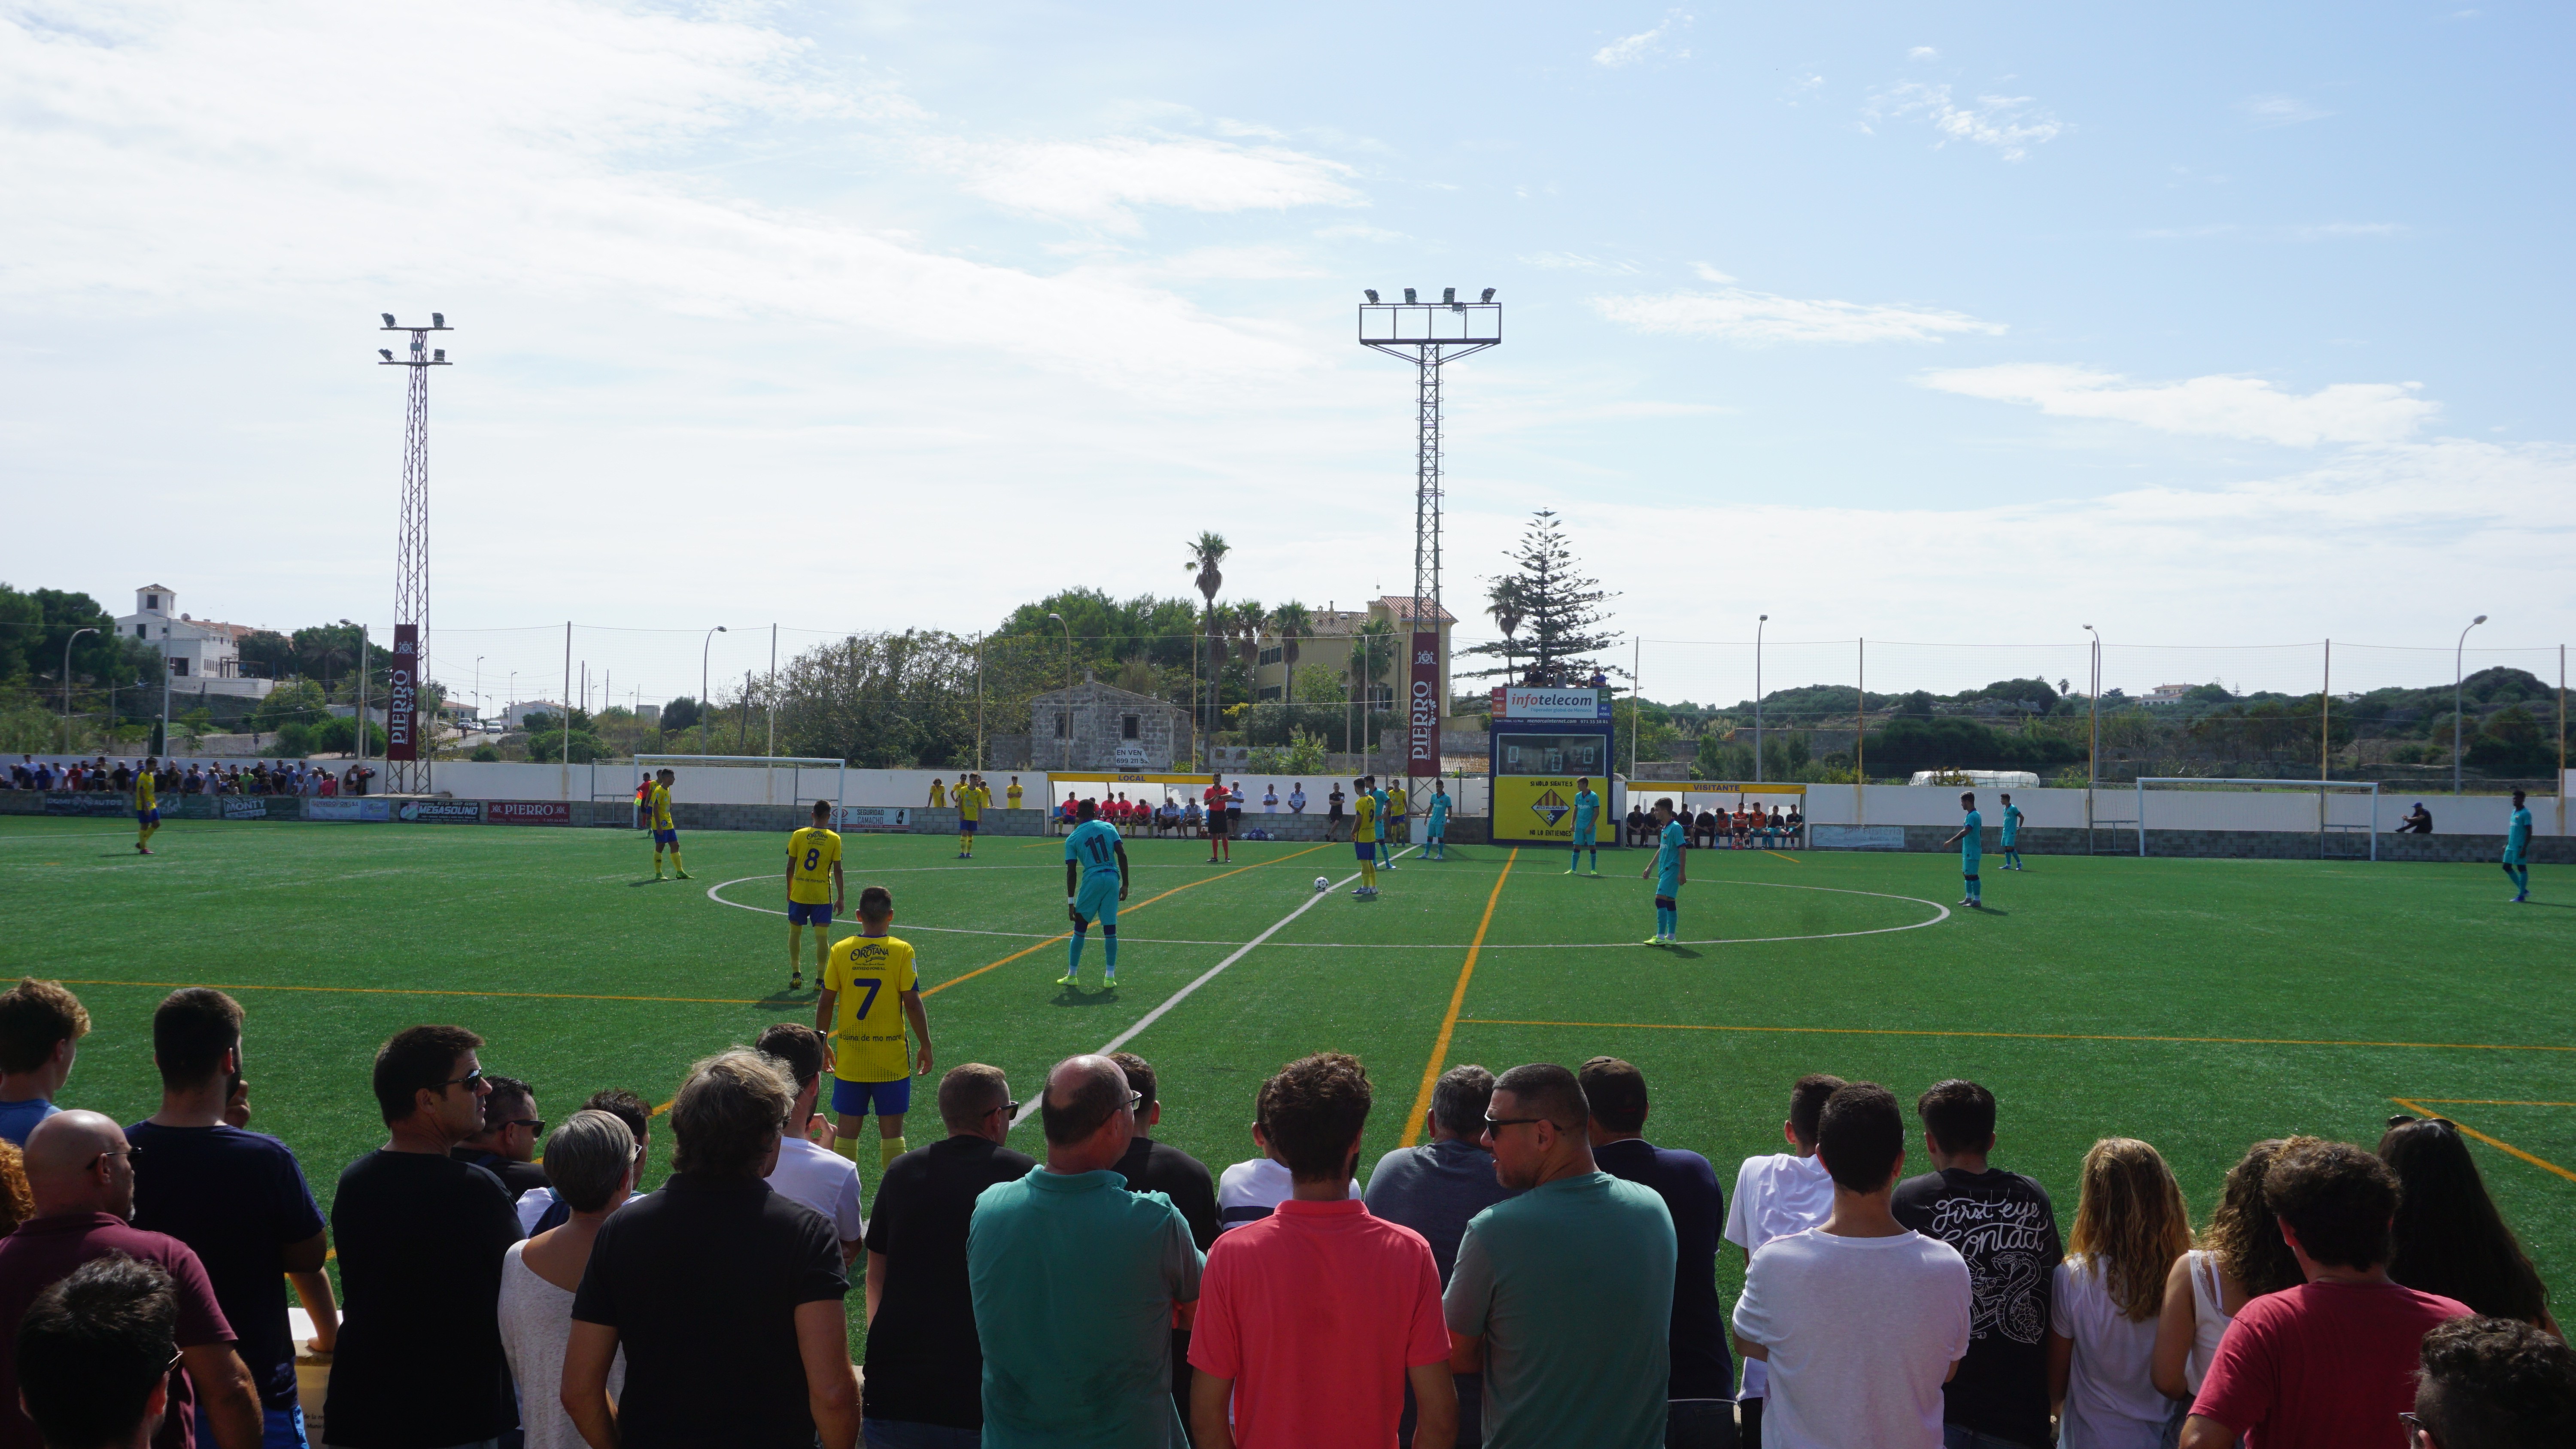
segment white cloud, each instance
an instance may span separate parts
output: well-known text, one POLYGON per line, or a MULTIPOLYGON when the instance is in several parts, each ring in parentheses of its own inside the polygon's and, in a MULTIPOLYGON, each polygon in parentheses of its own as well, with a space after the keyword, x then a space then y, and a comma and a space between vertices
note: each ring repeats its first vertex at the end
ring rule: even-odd
POLYGON ((1567 270, 1606 275, 1635 274, 1639 269, 1635 263, 1609 261, 1581 254, 1559 251, 1524 254, 1514 258, 1521 264, 1550 270, 1567 270))
POLYGON ((933 164, 958 173, 967 190, 1015 210, 1091 224, 1120 234, 1142 231, 1134 209, 1155 206, 1207 212, 1278 210, 1308 205, 1357 206, 1364 200, 1347 182, 1354 173, 1345 165, 1283 147, 1243 145, 1192 137, 1114 137, 1095 141, 1000 143, 942 140, 921 142, 920 151, 933 164))
POLYGON ((1929 46, 1917 46, 1909 49, 1907 55, 1908 61, 1923 62, 1937 60, 1940 54, 1937 48, 1929 46))
POLYGON ((1965 105, 1953 101, 1950 85, 1907 81, 1874 95, 1864 110, 1864 130, 1870 129, 1866 122, 1887 119, 1919 119, 1933 127, 1944 145, 1953 140, 1991 147, 2009 162, 2025 159, 2031 148, 2054 139, 2065 131, 2066 125, 2029 97, 1984 95, 1965 105))
POLYGON ((1677 33, 1689 29, 1694 17, 1676 9, 1668 13, 1665 19, 1652 29, 1617 40, 1603 47, 1591 57, 1595 64, 1611 68, 1625 67, 1658 56, 1668 56, 1673 59, 1687 59, 1690 53, 1687 49, 1673 50, 1670 42, 1677 33))
POLYGON ((1926 386, 1971 397, 2032 405, 2052 416, 2119 420, 2170 433, 2256 440, 2297 447, 2325 444, 2392 444, 2408 439, 2440 410, 2438 404, 2418 397, 2419 382, 2333 384, 2308 395, 2286 392, 2261 379, 2217 374, 2168 383, 2135 383, 2119 375, 2054 364, 2015 364, 1936 371, 1921 379, 1926 386))
MULTIPOLYGON (((1594 297, 1591 305, 1604 318, 1641 332, 1706 337, 1741 343, 1818 342, 1837 343, 1937 341, 1949 334, 2002 334, 2006 327, 1955 312, 1896 305, 1801 299, 1722 285, 1716 290, 1594 297)), ((1735 279, 1702 264, 1697 271, 1713 283, 1729 283, 1735 279)))
POLYGON ((2238 106, 2258 127, 2268 128, 2300 124, 2330 117, 2333 113, 2300 98, 2278 94, 2251 97, 2238 106))

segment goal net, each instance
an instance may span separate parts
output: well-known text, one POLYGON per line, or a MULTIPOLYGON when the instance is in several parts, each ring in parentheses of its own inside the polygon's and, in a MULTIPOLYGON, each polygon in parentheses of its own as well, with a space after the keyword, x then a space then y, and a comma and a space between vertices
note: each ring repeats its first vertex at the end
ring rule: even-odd
POLYGON ((634 798, 647 780, 666 767, 674 772, 673 798, 695 804, 792 805, 822 799, 834 804, 836 819, 846 801, 846 761, 831 758, 759 756, 715 756, 692 754, 638 754, 629 768, 604 763, 594 767, 593 799, 634 798))
POLYGON ((2135 783, 2137 852, 2142 858, 2150 853, 2150 830, 2170 831, 2193 830, 2313 834, 2319 859, 2377 859, 2379 824, 2379 782, 2197 777, 2140 777, 2135 783))

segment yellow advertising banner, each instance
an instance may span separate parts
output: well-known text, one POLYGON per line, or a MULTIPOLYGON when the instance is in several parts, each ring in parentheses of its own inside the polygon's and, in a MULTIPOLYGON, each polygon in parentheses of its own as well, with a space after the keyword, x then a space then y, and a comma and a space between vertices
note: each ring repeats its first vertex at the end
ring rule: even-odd
MULTIPOLYGON (((1522 776, 1504 775, 1492 778, 1492 837, 1499 841, 1570 843, 1574 835, 1576 786, 1575 777, 1522 776)), ((1615 825, 1607 818, 1609 807, 1605 798, 1593 823, 1594 837, 1607 845, 1617 843, 1615 825)))
POLYGON ((1724 795, 1803 796, 1807 789, 1804 783, 1759 783, 1744 781, 1679 781, 1632 780, 1625 782, 1626 792, 1644 802, 1658 795, 1724 795))

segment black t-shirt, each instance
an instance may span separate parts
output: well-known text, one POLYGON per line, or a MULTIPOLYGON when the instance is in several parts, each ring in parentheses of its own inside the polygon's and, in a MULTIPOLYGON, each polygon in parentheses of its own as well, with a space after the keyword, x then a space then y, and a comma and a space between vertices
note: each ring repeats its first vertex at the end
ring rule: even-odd
POLYGON ((378 1150, 356 1159, 339 1178, 331 1219, 345 1311, 324 1412, 329 1443, 354 1449, 434 1449, 496 1437, 518 1423, 496 1314, 506 1248, 521 1237, 506 1189, 485 1169, 440 1155, 378 1150))
POLYGON ((498 1177, 514 1202, 532 1188, 552 1186, 539 1163, 513 1160, 485 1149, 460 1147, 451 1150, 451 1157, 486 1169, 498 1177))
POLYGON ((1716 1259, 1725 1216, 1723 1193, 1711 1164, 1697 1152, 1658 1148, 1642 1139, 1624 1139, 1595 1148, 1596 1165, 1605 1173, 1652 1188, 1665 1200, 1677 1235, 1678 1259, 1672 1305, 1669 1397, 1676 1399, 1731 1398, 1735 1370, 1727 1343, 1726 1320, 1716 1285, 1716 1259))
POLYGON ((841 1300, 848 1292, 836 1230, 828 1220, 756 1179, 707 1179, 679 1172, 661 1190, 623 1206, 601 1226, 570 1313, 574 1320, 615 1328, 628 1366, 618 1413, 622 1443, 636 1449, 723 1444, 738 1449, 811 1449, 816 1436, 793 1316, 804 1303, 841 1300))
POLYGON ((969 1224, 977 1196, 991 1185, 1018 1180, 1036 1167, 1035 1159, 976 1136, 952 1136, 899 1156, 885 1171, 864 1242, 867 1251, 887 1258, 878 1310, 867 1337, 863 1405, 865 1417, 973 1430, 982 1428, 980 1342, 973 1315, 966 1251, 969 1224))
POLYGON ((293 1154, 276 1138, 228 1126, 167 1128, 144 1121, 126 1128, 129 1143, 143 1151, 135 1162, 134 1227, 168 1234, 187 1244, 199 1257, 266 1410, 291 1409, 298 1401, 281 1254, 283 1248, 313 1239, 325 1223, 293 1154))
POLYGON ((1973 1302, 1971 1345, 1945 1390, 1945 1421, 2029 1446, 2049 1444, 2049 1400, 2046 1354, 2054 1272, 2064 1253, 2050 1198, 2036 1179, 1998 1169, 1975 1173, 1953 1168, 1904 1180, 1894 1190, 1891 1212, 1903 1226, 1948 1243, 1961 1254, 1970 1270, 1973 1302))
POLYGON ((1215 1241, 1221 1225, 1213 1178, 1205 1165, 1181 1150, 1139 1134, 1112 1169, 1125 1177, 1131 1193, 1164 1192, 1183 1216, 1201 1253, 1215 1241))

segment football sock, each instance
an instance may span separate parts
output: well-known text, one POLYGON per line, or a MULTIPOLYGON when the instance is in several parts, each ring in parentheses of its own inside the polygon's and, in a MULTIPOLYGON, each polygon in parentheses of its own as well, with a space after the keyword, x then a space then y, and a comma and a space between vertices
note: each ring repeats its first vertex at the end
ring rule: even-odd
POLYGON ((670 851, 672 867, 675 873, 685 874, 685 867, 682 860, 680 851, 675 847, 670 851))
POLYGON ((1115 925, 1103 925, 1106 974, 1114 975, 1117 968, 1118 948, 1117 929, 1115 925))
POLYGON ((852 1137, 835 1135, 831 1143, 831 1149, 835 1154, 855 1163, 857 1156, 856 1139, 852 1137))
POLYGON ((1589 869, 1595 872, 1598 870, 1597 847, 1588 851, 1589 861, 1589 869))
POLYGON ((907 1151, 905 1138, 899 1136, 890 1138, 882 1138, 880 1142, 880 1165, 881 1171, 892 1163, 895 1158, 907 1151))
POLYGON ((1582 853, 1578 850, 1570 853, 1569 868, 1569 873, 1580 866, 1582 862, 1582 853))
POLYGON ((1068 969, 1068 977, 1079 973, 1080 961, 1087 936, 1087 924, 1077 924, 1069 944, 1068 969))
POLYGON ((789 950, 791 974, 801 974, 802 946, 804 926, 800 924, 790 923, 790 945, 789 950))
POLYGON ((1358 865, 1361 878, 1361 889, 1373 891, 1376 887, 1376 867, 1373 859, 1363 861, 1358 865))

